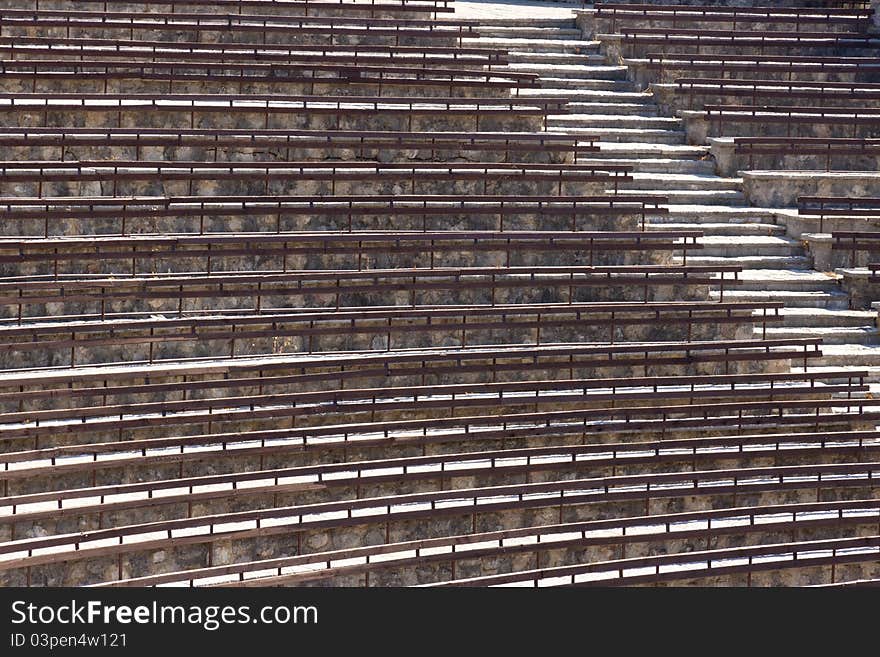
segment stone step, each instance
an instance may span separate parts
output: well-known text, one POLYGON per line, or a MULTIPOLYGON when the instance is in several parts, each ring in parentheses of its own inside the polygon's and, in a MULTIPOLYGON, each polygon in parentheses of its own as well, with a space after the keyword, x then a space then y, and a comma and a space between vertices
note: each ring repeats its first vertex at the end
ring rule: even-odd
MULTIPOLYGON (((842 292, 806 291, 760 290, 743 290, 736 287, 724 290, 723 300, 731 302, 753 302, 780 301, 785 304, 786 309, 801 308, 820 308, 832 310, 847 310, 849 305, 849 296, 842 292)), ((721 294, 719 290, 710 290, 710 298, 717 300, 721 299, 721 294)))
POLYGON ((673 118, 623 114, 587 114, 573 113, 568 115, 552 114, 547 117, 548 125, 576 127, 627 128, 659 129, 668 130, 677 130, 681 128, 681 121, 673 118))
POLYGON ((510 52, 557 52, 577 54, 598 53, 600 44, 598 41, 592 41, 572 39, 552 39, 505 37, 466 37, 461 40, 463 47, 493 48, 504 49, 510 52))
POLYGON ((644 173, 634 172, 632 175, 633 181, 625 186, 629 189, 663 189, 667 188, 676 192, 687 190, 698 191, 740 191, 742 186, 742 178, 722 178, 712 175, 701 175, 678 173, 644 173))
POLYGON ((844 367, 861 368, 869 366, 880 368, 880 345, 872 344, 854 343, 850 344, 829 344, 821 346, 822 357, 809 360, 810 371, 813 371, 814 367, 844 367))
POLYGON ((745 256, 800 256, 805 253, 800 242, 785 237, 764 235, 743 235, 739 236, 721 235, 708 235, 697 240, 702 246, 698 256, 740 257, 745 256))
POLYGON ((658 109, 656 105, 646 102, 580 102, 576 101, 568 104, 567 109, 573 114, 623 115, 635 115, 652 117, 657 115, 658 109))
MULTIPOLYGON (((635 142, 641 143, 648 139, 660 144, 682 144, 686 140, 684 131, 629 128, 601 128, 600 133, 603 141, 615 141, 620 143, 635 142)), ((559 132, 572 135, 597 135, 597 127, 575 127, 551 125, 548 121, 548 131, 559 132)))
POLYGON ((687 260, 688 264, 695 265, 728 266, 740 266, 744 269, 776 269, 780 270, 795 269, 807 269, 811 263, 809 258, 804 256, 746 256, 730 257, 697 255, 691 254, 687 260))
POLYGON ((509 18, 490 18, 481 16, 479 19, 479 26, 500 27, 547 28, 570 29, 577 28, 575 18, 535 18, 531 17, 509 18))
POLYGON ((541 80, 550 79, 599 79, 624 80, 626 76, 626 68, 617 66, 588 64, 582 62, 577 64, 523 63, 509 64, 505 70, 522 73, 533 73, 541 76, 541 80))
POLYGON ((622 183, 618 194, 627 194, 661 196, 665 196, 670 204, 685 204, 689 202, 697 202, 704 204, 745 205, 746 201, 742 192, 731 190, 674 189, 658 187, 651 189, 649 185, 634 183, 622 183))
POLYGON ((524 26, 492 25, 481 22, 477 30, 481 38, 491 38, 495 37, 506 38, 552 40, 580 40, 583 35, 581 31, 574 27, 548 26, 524 26))
MULTIPOLYGON (((766 339, 814 338, 821 338, 824 344, 833 345, 874 345, 880 342, 877 329, 873 327, 783 327, 774 326, 766 328, 766 339)), ((755 327, 754 333, 757 338, 763 334, 761 327, 755 327)))
POLYGON ((518 89, 518 96, 563 97, 573 102, 584 101, 598 101, 610 103, 619 102, 643 102, 645 98, 644 93, 632 91, 619 91, 611 89, 589 89, 555 88, 545 86, 533 88, 518 89))
POLYGON ((709 163, 697 160, 660 158, 634 158, 630 159, 622 158, 608 158, 592 157, 597 153, 588 153, 578 158, 578 163, 589 164, 600 166, 604 164, 611 165, 630 166, 636 172, 672 173, 679 174, 710 174, 713 170, 713 166, 709 163))
POLYGON ((650 221, 682 223, 700 223, 704 221, 711 223, 776 223, 776 215, 772 209, 756 208, 745 205, 735 206, 669 203, 668 207, 669 213, 650 217, 650 221))
MULTIPOLYGON (((609 157, 613 158, 624 157, 671 158, 697 160, 705 157, 708 158, 709 148, 704 146, 694 146, 683 144, 671 144, 646 142, 642 143, 636 142, 622 143, 607 141, 600 141, 595 143, 601 150, 590 155, 593 157, 609 157)), ((714 162, 709 159, 705 160, 711 165, 714 172, 714 162)))
POLYGON ((735 224, 731 223, 675 223, 671 222, 659 223, 652 222, 646 222, 646 230, 702 230, 706 236, 730 236, 737 237, 774 235, 779 236, 785 235, 785 227, 776 224, 748 223, 735 224))
POLYGON ((545 76, 538 78, 539 88, 544 89, 596 90, 627 92, 635 91, 633 84, 619 75, 615 78, 609 73, 609 78, 603 78, 599 77, 591 78, 576 78, 545 76))
POLYGON ((578 65, 591 64, 600 64, 607 63, 606 57, 596 52, 578 53, 544 52, 542 51, 535 52, 516 51, 507 53, 506 60, 511 63, 556 64, 574 64, 578 65))
POLYGON ((834 309, 802 307, 782 308, 781 314, 784 316, 783 327, 806 327, 810 328, 821 327, 876 327, 877 312, 872 311, 864 311, 844 309, 834 309))
POLYGON ((789 270, 781 269, 777 267, 765 269, 753 267, 739 273, 740 283, 737 287, 739 291, 806 292, 840 292, 839 276, 815 271, 805 267, 801 268, 793 267, 789 270))
MULTIPOLYGON (((822 365, 818 366, 811 364, 823 359, 811 360, 808 368, 791 366, 791 372, 799 374, 807 372, 813 373, 834 372, 838 372, 842 370, 860 371, 868 373, 863 379, 865 384, 876 384, 880 383, 880 366, 865 366, 851 365, 847 362, 839 365, 822 365)), ((844 384, 848 382, 848 378, 844 376, 824 379, 827 384, 844 384)), ((870 393, 876 396, 880 392, 880 388, 876 388, 872 385, 870 393)), ((837 346, 829 345, 824 351, 831 347, 842 348, 846 348, 846 346, 837 346)))

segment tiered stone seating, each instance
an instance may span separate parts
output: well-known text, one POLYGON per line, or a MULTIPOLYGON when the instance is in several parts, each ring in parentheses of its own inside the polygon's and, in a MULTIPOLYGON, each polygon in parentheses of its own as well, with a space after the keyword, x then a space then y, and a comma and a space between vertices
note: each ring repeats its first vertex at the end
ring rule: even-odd
POLYGON ((510 52, 467 43, 485 32, 480 24, 427 18, 452 8, 441 1, 336 2, 309 0, 166 0, 154 21, 139 2, 23 0, 0 12, 0 49, 15 57, 2 68, 0 158, 0 463, 0 582, 7 585, 541 585, 599 580, 620 584, 709 583, 831 583, 875 578, 878 564, 877 497, 880 402, 871 397, 865 369, 812 369, 825 348, 817 337, 772 335, 785 320, 782 300, 737 299, 743 266, 702 260, 703 230, 650 224, 669 215, 667 197, 641 187, 631 164, 600 159, 603 126, 584 132, 557 130, 552 118, 570 110, 566 94, 546 93, 538 73, 510 69, 510 52), (99 80, 139 80, 137 91, 93 86, 99 80))

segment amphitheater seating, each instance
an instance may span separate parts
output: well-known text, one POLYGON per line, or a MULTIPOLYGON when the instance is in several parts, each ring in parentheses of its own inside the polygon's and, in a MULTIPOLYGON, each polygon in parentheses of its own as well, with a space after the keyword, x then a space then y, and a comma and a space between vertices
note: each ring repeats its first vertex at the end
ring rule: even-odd
MULTIPOLYGON (((832 584, 873 578, 878 558, 879 409, 868 368, 814 367, 825 356, 820 338, 771 333, 789 322, 782 299, 736 297, 744 267, 697 260, 706 235, 670 219, 669 202, 628 165, 602 153, 608 130, 600 125, 565 134, 547 129, 548 117, 577 111, 578 93, 543 93, 541 78, 500 40, 477 47, 483 21, 456 20, 447 0, 134 0, 15 0, 0 12, 0 212, 0 581, 1 585, 148 586, 665 584, 670 582, 771 584, 786 577, 832 584)), ((604 4, 595 7, 626 48, 667 51, 644 70, 686 71, 673 90, 723 131, 734 124, 858 131, 795 145, 863 156, 873 152, 873 82, 875 38, 866 9, 687 7, 604 4), (702 107, 701 97, 731 92, 755 104, 702 107), (702 53, 741 47, 780 55, 702 53), (783 94, 790 106, 758 105, 783 94)), ((599 100, 618 80, 595 85, 599 100)))

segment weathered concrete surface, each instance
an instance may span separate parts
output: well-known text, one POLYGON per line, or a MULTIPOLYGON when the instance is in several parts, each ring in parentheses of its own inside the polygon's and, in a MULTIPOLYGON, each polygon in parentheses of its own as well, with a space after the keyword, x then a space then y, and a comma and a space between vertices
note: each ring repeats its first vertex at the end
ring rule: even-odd
POLYGON ((762 207, 795 207, 799 196, 840 196, 854 198, 880 196, 880 172, 769 171, 745 171, 742 176, 743 180, 743 191, 751 204, 762 207))

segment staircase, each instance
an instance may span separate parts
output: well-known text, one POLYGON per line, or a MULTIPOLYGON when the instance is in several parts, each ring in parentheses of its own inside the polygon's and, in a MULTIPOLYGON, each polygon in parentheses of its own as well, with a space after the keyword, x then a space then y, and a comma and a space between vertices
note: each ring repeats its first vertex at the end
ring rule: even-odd
POLYGON ((703 230, 702 251, 688 257, 689 264, 742 265, 741 286, 724 291, 725 300, 783 300, 784 323, 767 329, 767 338, 822 337, 826 358, 815 361, 818 366, 869 368, 880 383, 880 348, 875 311, 852 311, 836 275, 812 270, 811 260, 800 242, 788 237, 784 226, 777 224, 773 208, 748 207, 740 178, 717 177, 707 146, 688 145, 680 118, 661 115, 651 92, 640 91, 628 78, 626 66, 612 65, 601 53, 599 41, 585 41, 573 18, 559 19, 481 19, 480 37, 465 39, 466 45, 499 47, 509 50, 508 70, 538 73, 541 88, 520 91, 520 95, 561 96, 571 99, 565 114, 549 116, 547 129, 551 132, 600 136, 599 151, 582 156, 578 162, 628 165, 633 168, 633 182, 617 193, 662 195, 669 199, 668 214, 648 217, 647 229, 703 230))

